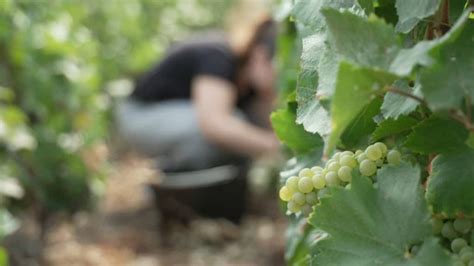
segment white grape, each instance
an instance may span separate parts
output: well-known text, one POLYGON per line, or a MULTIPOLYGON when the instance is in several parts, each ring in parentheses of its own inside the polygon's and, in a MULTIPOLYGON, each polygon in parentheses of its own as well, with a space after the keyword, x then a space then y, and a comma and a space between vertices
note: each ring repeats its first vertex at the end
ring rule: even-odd
POLYGON ((360 154, 359 154, 357 158, 356 158, 359 163, 360 163, 368 158, 367 157, 367 156, 365 152, 364 152, 360 154))
POLYGON ((310 215, 313 210, 312 206, 308 204, 305 204, 301 209, 302 214, 307 217, 308 216, 310 215))
POLYGON ((301 178, 300 179, 298 183, 298 188, 300 192, 305 193, 311 192, 313 190, 313 186, 312 181, 310 177, 305 176, 301 178))
POLYGON ((458 253, 462 250, 461 249, 467 246, 467 241, 461 238, 455 238, 451 243, 451 248, 453 252, 458 253))
POLYGON ((386 145, 385 144, 381 142, 378 142, 373 145, 377 147, 381 150, 383 156, 387 154, 388 150, 386 145))
POLYGON ((313 205, 317 203, 318 199, 317 194, 316 192, 311 192, 306 195, 306 203, 311 204, 313 205))
POLYGON ((450 222, 445 222, 441 231, 442 236, 446 237, 444 238, 452 239, 457 237, 457 235, 456 231, 455 231, 452 223, 450 222))
POLYGON ((381 158, 382 156, 382 152, 379 147, 375 146, 376 145, 372 145, 368 147, 367 148, 365 152, 367 157, 367 158, 373 161, 375 161, 381 158))
POLYGON ((336 162, 334 162, 330 164, 329 163, 328 170, 331 171, 337 172, 339 170, 340 166, 340 164, 336 162))
POLYGON ((332 157, 332 159, 337 161, 337 159, 338 161, 341 155, 341 152, 336 152, 332 157))
POLYGON ((299 177, 297 176, 293 176, 289 178, 288 178, 286 182, 286 185, 291 193, 299 192, 298 191, 298 187, 299 177))
POLYGON ((464 234, 468 233, 471 230, 472 224, 471 220, 465 219, 457 219, 453 222, 453 226, 456 231, 461 233, 464 234))
POLYGON ((311 169, 307 168, 305 168, 300 171, 298 176, 301 178, 304 177, 311 177, 315 174, 314 173, 311 169))
POLYGON ((440 234, 443 227, 443 223, 442 220, 436 219, 432 219, 433 231, 434 234, 440 234))
POLYGON ((360 163, 359 169, 362 175, 367 176, 371 176, 375 174, 377 169, 375 162, 372 161, 368 159, 366 159, 360 163))
POLYGON ((315 189, 322 189, 326 184, 324 177, 320 174, 315 174, 312 179, 312 183, 315 189))
POLYGON ((339 180, 337 174, 335 173, 337 172, 331 171, 327 173, 325 177, 326 183, 329 186, 335 186, 339 185, 339 180))
POLYGON ((312 170, 314 174, 317 174, 322 172, 323 168, 319 166, 315 166, 310 169, 312 170))
POLYGON ((395 150, 390 150, 387 155, 387 162, 391 165, 398 165, 400 163, 401 159, 401 155, 399 151, 395 150))
POLYGON ((340 159, 340 165, 347 166, 353 168, 357 166, 357 163, 353 156, 349 155, 342 155, 340 159))
POLYGON ((363 151, 361 150, 356 150, 355 155, 356 157, 363 153, 363 151))
POLYGON ((340 180, 346 182, 350 182, 352 178, 351 171, 352 173, 352 169, 350 167, 346 166, 342 166, 338 171, 338 176, 340 180))
POLYGON ((470 262, 468 261, 474 260, 474 253, 472 252, 465 252, 465 253, 461 255, 461 261, 462 261, 466 264, 470 262))
POLYGON ((291 201, 293 201, 298 204, 301 205, 305 204, 306 198, 304 194, 300 192, 297 192, 293 194, 291 201))
POLYGON ((341 159, 342 157, 343 156, 352 156, 353 158, 354 154, 352 151, 345 151, 341 153, 341 159))
POLYGON ((330 194, 330 190, 328 188, 324 188, 320 190, 319 190, 317 194, 319 199, 320 199, 330 194))
POLYGON ((292 200, 290 201, 289 201, 287 205, 287 209, 291 212, 296 213, 300 211, 302 207, 303 206, 299 204, 292 200))
POLYGON ((290 201, 292 197, 293 194, 290 191, 287 186, 283 186, 283 188, 282 186, 279 192, 279 196, 281 200, 286 201, 290 201))

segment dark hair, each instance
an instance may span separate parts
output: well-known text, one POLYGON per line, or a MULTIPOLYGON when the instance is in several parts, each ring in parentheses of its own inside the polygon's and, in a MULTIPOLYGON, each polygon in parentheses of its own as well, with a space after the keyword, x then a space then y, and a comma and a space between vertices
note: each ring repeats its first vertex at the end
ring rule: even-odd
POLYGON ((258 24, 256 27, 253 35, 249 42, 243 51, 239 56, 239 66, 241 67, 245 65, 248 61, 253 49, 258 46, 262 45, 266 48, 269 53, 269 57, 272 59, 276 51, 277 26, 273 19, 267 18, 258 24))

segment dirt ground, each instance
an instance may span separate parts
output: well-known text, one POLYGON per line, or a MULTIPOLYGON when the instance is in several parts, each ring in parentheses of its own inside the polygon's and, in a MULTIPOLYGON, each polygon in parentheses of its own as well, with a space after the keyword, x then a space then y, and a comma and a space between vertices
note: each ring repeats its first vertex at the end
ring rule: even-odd
POLYGON ((186 226, 175 222, 167 229, 170 245, 164 246, 158 228, 160 221, 151 191, 147 187, 149 181, 158 178, 150 166, 150 162, 132 155, 118 160, 112 167, 103 196, 100 200, 97 210, 92 213, 78 213, 72 218, 59 217, 50 223, 43 239, 43 263, 37 263, 33 259, 20 264, 61 266, 88 265, 113 266, 202 265, 284 265, 284 240, 286 221, 278 209, 276 197, 270 191, 252 195, 248 212, 239 226, 224 220, 196 219, 186 226))

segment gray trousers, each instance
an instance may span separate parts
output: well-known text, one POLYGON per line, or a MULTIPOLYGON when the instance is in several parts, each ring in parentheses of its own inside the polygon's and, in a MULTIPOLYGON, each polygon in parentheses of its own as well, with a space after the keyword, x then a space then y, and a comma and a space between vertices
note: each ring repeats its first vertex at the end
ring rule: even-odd
POLYGON ((203 135, 198 124, 196 112, 192 102, 188 100, 172 100, 155 103, 144 103, 131 99, 127 99, 119 104, 115 114, 119 133, 124 140, 134 149, 151 157, 156 158, 158 166, 164 169, 197 170, 215 166, 221 164, 228 163, 238 157, 209 142, 203 135))

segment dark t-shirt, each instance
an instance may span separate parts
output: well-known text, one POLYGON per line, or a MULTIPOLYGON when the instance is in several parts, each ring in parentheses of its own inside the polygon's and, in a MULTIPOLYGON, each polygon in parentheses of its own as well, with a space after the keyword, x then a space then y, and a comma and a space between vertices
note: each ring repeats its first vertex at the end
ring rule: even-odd
MULTIPOLYGON (((144 102, 152 102, 163 101, 173 99, 189 99, 191 96, 191 85, 193 78, 199 75, 208 75, 221 78, 235 84, 235 79, 237 64, 237 59, 227 44, 223 42, 203 42, 199 43, 192 43, 182 44, 176 48, 172 48, 160 63, 138 80, 134 91, 132 97, 144 102)), ((244 99, 239 99, 240 102, 244 99)))

